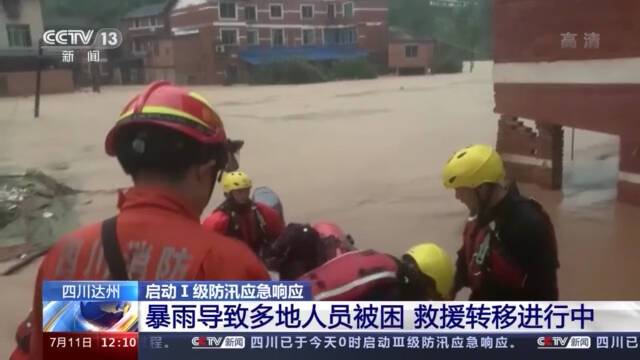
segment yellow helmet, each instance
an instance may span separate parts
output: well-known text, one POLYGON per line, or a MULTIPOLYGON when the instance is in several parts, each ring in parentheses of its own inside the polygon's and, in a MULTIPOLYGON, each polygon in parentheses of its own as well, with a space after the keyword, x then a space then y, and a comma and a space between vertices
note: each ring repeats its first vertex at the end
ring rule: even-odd
POLYGON ((413 259, 421 272, 430 277, 436 282, 436 289, 441 296, 446 299, 448 297, 453 286, 455 271, 453 263, 447 252, 437 245, 432 243, 423 243, 409 249, 406 254, 413 259))
POLYGON ((237 171, 233 172, 227 172, 223 173, 221 181, 223 188, 223 192, 226 194, 234 190, 248 189, 252 187, 252 181, 250 177, 245 173, 241 171, 237 171))
POLYGON ((475 188, 485 183, 498 183, 504 180, 505 174, 503 163, 501 157, 492 147, 485 145, 474 145, 462 149, 455 153, 449 160, 444 167, 442 177, 443 185, 449 189, 463 187, 475 188))

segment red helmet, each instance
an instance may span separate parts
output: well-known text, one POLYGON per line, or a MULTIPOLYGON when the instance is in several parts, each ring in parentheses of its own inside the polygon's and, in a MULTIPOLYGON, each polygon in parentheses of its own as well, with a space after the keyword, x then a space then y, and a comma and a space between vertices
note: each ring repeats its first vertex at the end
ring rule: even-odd
POLYGON ((315 222, 312 226, 319 234, 321 238, 331 237, 332 236, 339 240, 344 242, 347 241, 347 236, 343 230, 337 225, 333 223, 321 221, 322 222, 315 222))
POLYGON ((182 133, 204 144, 222 144, 227 142, 223 124, 220 118, 208 103, 201 95, 173 85, 165 81, 158 81, 150 84, 138 95, 133 98, 123 109, 115 126, 110 130, 105 142, 105 149, 108 155, 115 156, 115 140, 120 130, 134 124, 152 124, 169 128, 182 133))

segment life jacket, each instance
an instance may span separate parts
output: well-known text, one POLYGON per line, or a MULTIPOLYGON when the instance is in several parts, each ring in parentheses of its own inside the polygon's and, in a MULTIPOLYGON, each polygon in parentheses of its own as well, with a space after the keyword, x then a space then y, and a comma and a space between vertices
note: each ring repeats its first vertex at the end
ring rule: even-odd
POLYGON ((393 299, 393 289, 398 288, 398 275, 399 265, 397 260, 391 256, 371 250, 361 250, 346 253, 331 260, 317 268, 300 277, 300 281, 310 281, 312 285, 312 293, 315 300, 338 301, 361 300, 376 300, 393 299))
MULTIPOLYGON (((463 252, 467 267, 467 280, 470 288, 475 291, 481 288, 485 282, 490 281, 497 285, 515 289, 522 289, 525 285, 528 274, 508 254, 499 236, 494 221, 479 229, 476 216, 468 220, 463 233, 464 243, 463 252)), ((548 240, 553 242, 553 247, 557 246, 553 226, 549 217, 540 204, 531 199, 523 198, 517 201, 531 201, 543 215, 550 231, 548 240)))
POLYGON ((30 350, 30 341, 33 325, 33 315, 31 311, 30 311, 27 318, 22 322, 21 322, 16 331, 15 338, 17 345, 17 351, 20 351, 25 354, 28 354, 30 350))
MULTIPOLYGON (((227 201, 224 201, 216 210, 222 211, 224 213, 229 217, 229 222, 224 234, 227 236, 237 239, 243 239, 243 235, 240 223, 238 220, 240 216, 239 212, 227 201)), ((258 209, 256 204, 253 201, 249 211, 251 216, 253 216, 256 226, 255 231, 256 235, 256 239, 248 239, 257 241, 255 243, 258 249, 254 249, 260 251, 263 246, 268 242, 266 223, 265 219, 258 209)))

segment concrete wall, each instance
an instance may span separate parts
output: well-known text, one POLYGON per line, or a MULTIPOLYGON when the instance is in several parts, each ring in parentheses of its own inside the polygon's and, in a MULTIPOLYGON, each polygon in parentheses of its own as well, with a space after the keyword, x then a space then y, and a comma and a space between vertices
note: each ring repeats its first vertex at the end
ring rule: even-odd
POLYGON ((433 44, 421 43, 414 43, 408 42, 406 43, 393 43, 389 44, 389 67, 394 68, 426 68, 430 66, 433 54, 433 44), (411 57, 409 58, 405 56, 405 47, 414 45, 418 47, 417 57, 411 57))
MULTIPOLYGON (((0 96, 22 96, 35 94, 36 78, 36 71, 22 72, 0 73, 0 96)), ((74 87, 72 71, 65 69, 59 69, 57 70, 51 70, 43 71, 41 75, 41 90, 43 94, 52 93, 72 92, 74 87)))
POLYGON ((43 32, 43 24, 41 6, 40 0, 21 0, 19 5, 20 15, 18 19, 9 19, 1 3, 0 4, 0 48, 6 48, 9 46, 6 25, 9 24, 16 24, 29 25, 30 29, 32 47, 37 47, 39 41, 43 32))

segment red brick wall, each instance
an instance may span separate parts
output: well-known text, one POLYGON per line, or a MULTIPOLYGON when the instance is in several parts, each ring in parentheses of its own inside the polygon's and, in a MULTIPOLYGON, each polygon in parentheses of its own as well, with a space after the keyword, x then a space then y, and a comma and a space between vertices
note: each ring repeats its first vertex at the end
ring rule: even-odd
POLYGON ((433 44, 421 43, 412 43, 409 42, 405 43, 393 43, 389 45, 389 67, 394 68, 401 68, 405 67, 418 68, 425 68, 430 66, 433 52, 433 44), (407 58, 405 54, 405 47, 412 45, 418 45, 418 50, 417 57, 407 58))
POLYGON ((337 6, 336 11, 337 19, 329 20, 327 16, 327 2, 310 0, 255 0, 237 2, 236 19, 219 19, 219 2, 213 1, 196 6, 172 10, 169 16, 171 27, 178 30, 199 29, 199 46, 185 44, 183 51, 175 50, 176 57, 188 53, 202 61, 176 61, 177 78, 181 79, 183 73, 197 78, 201 81, 218 83, 222 81, 224 68, 228 65, 240 65, 237 56, 238 50, 246 47, 247 29, 257 29, 260 46, 271 46, 271 33, 273 28, 283 28, 285 32, 285 46, 302 46, 302 26, 315 26, 315 45, 323 45, 323 27, 342 25, 356 28, 356 41, 358 46, 372 52, 372 58, 385 65, 387 61, 388 45, 387 12, 388 0, 353 0, 353 16, 349 18, 342 17, 343 9, 341 5, 347 1, 336 1, 337 6), (215 54, 215 47, 221 40, 220 29, 237 30, 238 46, 228 46, 224 54, 215 54), (269 4, 283 4, 283 19, 269 19, 269 4), (243 8, 247 5, 257 5, 257 20, 246 22, 243 8), (314 5, 314 17, 310 19, 301 19, 301 4, 314 5), (195 71, 196 65, 201 70, 195 71))
POLYGON ((514 117, 502 116, 498 122, 497 151, 502 154, 506 171, 509 178, 518 181, 535 183, 545 188, 552 189, 560 189, 562 185, 563 130, 560 126, 537 123, 538 133, 514 117))
MULTIPOLYGON (((4 89, 0 88, 0 96, 17 96, 34 95, 36 90, 36 71, 28 72, 0 73, 0 83, 7 82, 6 93, 3 93, 4 89)), ((74 84, 71 70, 61 69, 53 70, 42 71, 41 76, 41 93, 45 94, 52 93, 61 93, 74 91, 74 84)))
POLYGON ((620 166, 619 168, 621 175, 620 181, 618 183, 618 200, 640 206, 640 142, 622 137, 620 144, 620 166))
POLYGON ((183 54, 201 54, 201 40, 199 34, 194 35, 175 37, 173 41, 174 56, 176 76, 176 82, 183 84, 192 83, 201 84, 206 82, 206 76, 202 56, 184 56, 183 54))
POLYGON ((174 67, 174 59, 173 40, 169 39, 159 39, 154 41, 153 45, 145 58, 145 67, 174 67), (156 56, 155 49, 156 43, 157 44, 158 52, 156 56))
MULTIPOLYGON (((352 18, 343 18, 342 13, 342 4, 348 1, 336 1, 337 6, 336 11, 337 18, 333 20, 328 19, 327 14, 328 3, 308 0, 253 0, 255 1, 237 2, 236 19, 219 19, 219 4, 215 1, 195 7, 173 10, 170 16, 171 27, 183 28, 208 26, 215 22, 215 26, 239 30, 240 44, 244 45, 246 41, 246 28, 258 25, 276 26, 283 25, 286 35, 286 46, 292 46, 301 45, 301 26, 333 26, 340 25, 358 27, 358 44, 369 50, 386 53, 387 14, 388 0, 353 0, 354 10, 352 18), (270 19, 269 4, 283 4, 283 19, 270 19), (257 9, 257 20, 248 22, 245 21, 244 6, 255 5, 257 9), (314 15, 312 19, 301 19, 301 8, 302 4, 314 6, 314 15)), ((261 45, 270 45, 271 28, 260 28, 261 45)), ((316 29, 316 43, 321 44, 322 38, 322 30, 316 29)), ((220 37, 218 31, 216 37, 220 37)))

